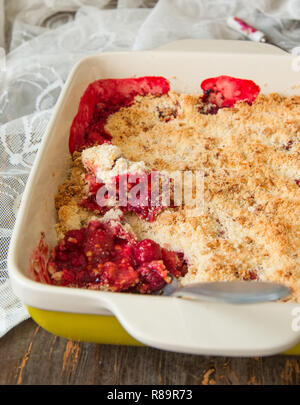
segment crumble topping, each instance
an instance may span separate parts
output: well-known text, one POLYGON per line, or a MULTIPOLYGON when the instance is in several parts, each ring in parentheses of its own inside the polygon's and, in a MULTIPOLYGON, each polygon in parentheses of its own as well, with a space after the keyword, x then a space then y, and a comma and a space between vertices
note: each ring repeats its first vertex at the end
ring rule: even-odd
POLYGON ((116 160, 121 157, 121 150, 117 147, 111 144, 102 144, 101 146, 97 146, 85 149, 82 153, 82 163, 86 169, 92 171, 96 176, 98 171, 108 171, 112 169, 115 164, 116 160))
POLYGON ((97 179, 102 181, 105 184, 110 183, 111 179, 119 175, 133 173, 133 174, 149 172, 143 161, 137 162, 131 161, 123 157, 120 149, 116 146, 108 144, 104 144, 83 150, 82 155, 82 160, 84 167, 95 175, 97 179))

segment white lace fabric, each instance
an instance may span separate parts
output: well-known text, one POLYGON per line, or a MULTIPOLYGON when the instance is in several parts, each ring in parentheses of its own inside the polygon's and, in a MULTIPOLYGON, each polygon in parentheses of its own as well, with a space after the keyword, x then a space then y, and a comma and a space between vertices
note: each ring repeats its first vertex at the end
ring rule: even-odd
POLYGON ((25 308, 12 292, 8 277, 6 259, 11 234, 24 188, 37 151, 53 109, 69 72, 76 61, 90 54, 108 51, 141 50, 150 49, 177 39, 196 38, 242 39, 242 36, 228 28, 225 23, 227 15, 235 15, 244 18, 258 28, 268 33, 271 41, 288 50, 298 46, 300 37, 300 0, 255 0, 251 2, 247 0, 153 0, 42 0, 0 0, 0 27, 4 27, 5 23, 6 30, 0 29, 0 47, 6 48, 6 68, 0 72, 0 258, 0 337, 17 324, 29 317, 25 308))

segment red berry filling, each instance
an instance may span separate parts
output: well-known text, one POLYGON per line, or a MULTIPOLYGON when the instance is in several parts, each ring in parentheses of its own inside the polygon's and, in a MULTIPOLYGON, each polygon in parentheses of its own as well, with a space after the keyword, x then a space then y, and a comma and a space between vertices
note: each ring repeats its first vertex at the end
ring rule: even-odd
POLYGON ((45 241, 45 236, 42 232, 38 246, 34 249, 30 256, 29 265, 29 272, 32 278, 40 282, 44 283, 51 284, 51 279, 47 269, 47 265, 49 256, 49 248, 45 241))
POLYGON ((109 115, 115 113, 122 107, 130 106, 135 96, 151 94, 157 96, 168 93, 169 89, 168 81, 162 77, 140 77, 142 78, 120 79, 108 79, 98 80, 90 84, 86 90, 80 101, 78 112, 73 121, 70 132, 69 143, 69 147, 70 153, 81 150, 85 147, 89 147, 96 144, 100 145, 111 140, 111 136, 105 131, 105 125, 109 115))
POLYGON ((160 192, 152 193, 151 182, 151 173, 138 176, 132 183, 130 178, 131 174, 120 175, 116 177, 117 193, 117 201, 121 202, 120 209, 124 212, 132 212, 142 219, 150 222, 154 221, 156 217, 165 207, 162 202, 162 197, 160 192), (122 201, 120 199, 121 193, 127 196, 126 205, 122 205, 122 201))
POLYGON ((254 270, 250 270, 247 275, 248 276, 246 276, 242 279, 245 281, 253 280, 251 281, 255 280, 258 280, 259 278, 257 273, 258 272, 254 270))
POLYGON ((138 272, 140 279, 140 281, 137 288, 140 293, 149 293, 153 291, 156 291, 164 287, 165 284, 170 282, 171 280, 170 276, 168 275, 168 271, 165 266, 162 260, 155 260, 148 263, 143 264, 138 268, 138 272))
MULTIPOLYGON (((160 191, 154 192, 151 187, 151 182, 154 174, 139 174, 136 179, 131 179, 132 174, 123 174, 112 178, 111 182, 116 189, 115 199, 116 203, 115 205, 109 205, 107 198, 109 194, 104 193, 104 200, 101 196, 101 201, 99 201, 99 195, 96 194, 101 187, 106 187, 107 193, 108 193, 108 186, 100 182, 98 183, 94 175, 90 174, 86 177, 89 187, 89 196, 79 204, 89 210, 104 213, 114 206, 118 206, 124 213, 131 212, 135 213, 142 219, 150 222, 154 221, 156 217, 162 210, 166 208, 162 201, 162 194, 160 191)), ((169 206, 173 206, 171 202, 169 206)))
POLYGON ((125 231, 121 224, 113 225, 113 221, 105 223, 96 220, 91 222, 87 228, 68 231, 65 236, 56 246, 53 250, 47 268, 48 272, 45 281, 51 284, 66 286, 92 288, 97 289, 103 287, 113 291, 134 291, 142 293, 150 293, 158 290, 171 281, 170 273, 179 278, 187 272, 187 265, 183 258, 183 254, 161 248, 161 246, 148 238, 137 243, 134 236, 125 231))
POLYGON ((178 278, 178 277, 182 277, 186 274, 188 270, 186 260, 185 262, 183 253, 179 252, 170 251, 166 249, 162 249, 162 255, 163 261, 168 269, 172 275, 178 278))
POLYGON ((137 264, 140 265, 145 262, 150 262, 154 260, 158 260, 162 259, 162 251, 160 245, 155 242, 152 240, 148 239, 144 239, 135 245, 134 250, 134 257, 137 264))
POLYGON ((286 143, 288 144, 283 145, 283 149, 287 151, 289 151, 292 147, 294 142, 291 140, 286 143))
POLYGON ((203 98, 202 98, 205 103, 211 105, 211 111, 208 110, 207 113, 214 114, 218 111, 219 108, 229 107, 233 107, 237 101, 245 101, 251 104, 260 92, 260 87, 250 80, 240 79, 228 76, 218 76, 218 77, 206 79, 201 83, 201 87, 204 92, 203 98))
POLYGON ((100 205, 97 202, 96 196, 99 189, 104 186, 104 183, 98 182, 97 183, 96 177, 92 174, 87 173, 89 174, 86 174, 85 179, 88 185, 89 191, 89 193, 87 197, 82 200, 79 204, 81 206, 85 208, 90 211, 96 211, 96 212, 101 214, 105 214, 109 209, 104 203, 100 205))

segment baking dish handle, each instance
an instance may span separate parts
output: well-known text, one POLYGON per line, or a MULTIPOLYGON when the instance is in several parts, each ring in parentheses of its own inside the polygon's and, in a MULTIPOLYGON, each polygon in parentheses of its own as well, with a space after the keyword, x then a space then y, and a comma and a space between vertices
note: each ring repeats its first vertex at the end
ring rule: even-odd
POLYGON ((137 340, 147 345, 165 350, 208 355, 239 356, 249 356, 268 355, 280 353, 296 345, 300 340, 300 329, 296 331, 292 329, 292 311, 295 306, 294 304, 280 303, 255 304, 249 305, 235 305, 178 299, 174 297, 138 296, 127 294, 110 294, 109 298, 102 302, 117 318, 126 331, 137 340))
POLYGON ((180 40, 169 43, 155 49, 155 51, 162 51, 199 52, 217 52, 222 53, 255 54, 273 55, 288 54, 285 51, 271 44, 259 43, 254 42, 245 40, 233 40, 189 39, 180 40))

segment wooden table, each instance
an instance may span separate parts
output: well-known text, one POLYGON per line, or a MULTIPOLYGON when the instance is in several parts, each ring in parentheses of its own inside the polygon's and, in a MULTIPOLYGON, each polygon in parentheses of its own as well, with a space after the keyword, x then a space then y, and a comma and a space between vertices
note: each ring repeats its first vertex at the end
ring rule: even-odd
POLYGON ((74 342, 52 335, 38 326, 31 320, 27 320, 15 328, 0 340, 0 384, 152 384, 220 384, 224 385, 233 384, 278 384, 291 385, 300 384, 300 358, 296 356, 276 356, 264 358, 232 358, 200 356, 180 354, 162 351, 146 347, 126 347, 74 342))

